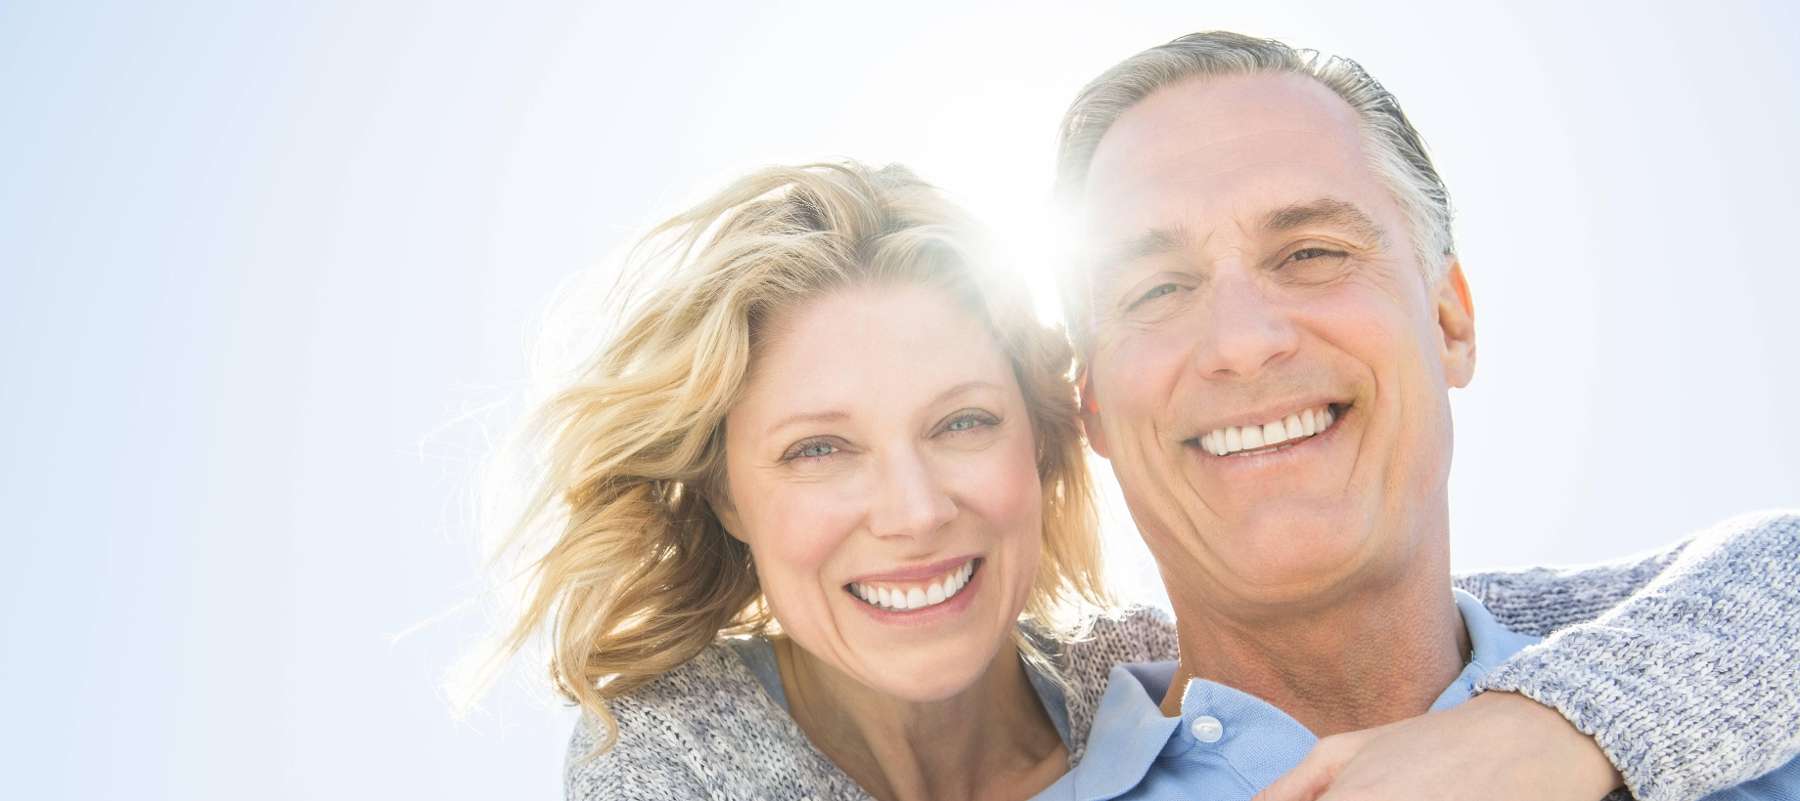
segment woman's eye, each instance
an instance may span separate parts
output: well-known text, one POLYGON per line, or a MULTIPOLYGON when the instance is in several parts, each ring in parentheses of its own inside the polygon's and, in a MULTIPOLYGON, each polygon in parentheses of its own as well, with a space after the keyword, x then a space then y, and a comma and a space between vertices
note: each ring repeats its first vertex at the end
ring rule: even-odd
POLYGON ((944 425, 944 430, 948 432, 958 432, 969 431, 983 426, 996 424, 996 420, 990 416, 972 413, 957 416, 944 425))
POLYGON ((813 441, 815 442, 804 443, 789 452, 788 459, 815 459, 825 457, 837 452, 835 445, 825 441, 813 441))

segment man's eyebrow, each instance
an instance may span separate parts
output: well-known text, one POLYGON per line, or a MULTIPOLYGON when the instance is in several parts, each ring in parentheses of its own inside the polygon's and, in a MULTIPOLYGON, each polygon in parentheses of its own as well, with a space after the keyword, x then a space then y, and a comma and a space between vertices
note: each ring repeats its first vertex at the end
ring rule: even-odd
POLYGON ((1270 231, 1284 232, 1312 225, 1327 225, 1346 230, 1376 245, 1385 245, 1386 238, 1382 228, 1366 213, 1352 202, 1326 197, 1307 202, 1288 205, 1270 212, 1263 221, 1263 228, 1270 231))
POLYGON ((1170 227, 1151 228, 1138 235, 1101 246, 1090 253, 1089 262, 1098 277, 1136 261, 1186 249, 1194 243, 1195 239, 1190 230, 1181 224, 1170 227))

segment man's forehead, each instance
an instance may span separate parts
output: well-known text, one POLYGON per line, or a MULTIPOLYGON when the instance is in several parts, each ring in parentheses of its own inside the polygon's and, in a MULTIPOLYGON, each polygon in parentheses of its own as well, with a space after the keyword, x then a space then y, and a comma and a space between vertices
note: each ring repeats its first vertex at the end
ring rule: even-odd
POLYGON ((1307 76, 1263 74, 1192 79, 1160 89, 1123 114, 1102 139, 1088 170, 1081 206, 1089 236, 1103 240, 1153 227, 1181 224, 1196 234, 1225 222, 1246 223, 1261 219, 1274 210, 1320 197, 1336 197, 1355 203, 1371 199, 1380 187, 1367 163, 1355 111, 1328 89, 1307 76))

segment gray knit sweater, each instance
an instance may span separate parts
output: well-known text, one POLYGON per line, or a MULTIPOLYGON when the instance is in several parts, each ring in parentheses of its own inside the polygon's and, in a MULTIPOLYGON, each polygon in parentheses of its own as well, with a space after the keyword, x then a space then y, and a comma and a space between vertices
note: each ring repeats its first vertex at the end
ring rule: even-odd
MULTIPOLYGON (((1664 551, 1619 563, 1570 570, 1538 569, 1457 577, 1454 583, 1480 598, 1502 624, 1518 632, 1549 637, 1490 672, 1480 688, 1519 692, 1555 708, 1598 742, 1624 776, 1631 792, 1644 801, 1683 801, 1740 783, 1777 767, 1800 752, 1800 512, 1736 517, 1664 551)), ((762 801, 864 801, 870 797, 815 747, 732 648, 719 644, 611 705, 621 727, 618 746, 588 760, 597 733, 590 718, 579 721, 568 751, 565 791, 572 801, 628 799, 758 799, 762 801)), ((1155 609, 1134 608, 1096 622, 1089 637, 1060 645, 1055 658, 1075 691, 1045 703, 1065 703, 1070 764, 1078 763, 1112 664, 1176 658, 1176 635, 1167 615, 1155 609)))

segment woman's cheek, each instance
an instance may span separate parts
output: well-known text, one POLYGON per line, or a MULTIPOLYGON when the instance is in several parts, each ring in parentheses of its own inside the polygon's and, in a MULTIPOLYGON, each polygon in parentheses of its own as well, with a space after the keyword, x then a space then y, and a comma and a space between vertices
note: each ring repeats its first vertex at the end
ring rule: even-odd
POLYGON ((767 545, 759 559, 779 564, 783 573, 818 576, 844 548, 845 543, 855 534, 861 516, 852 497, 841 488, 809 483, 800 487, 770 488, 758 501, 770 511, 763 526, 767 545))
POLYGON ((983 452, 978 471, 965 479, 965 490, 962 495, 988 525, 996 529, 995 534, 1009 539, 1024 536, 1034 549, 1041 535, 1042 489, 1036 467, 1035 444, 1029 436, 1014 436, 983 452))

